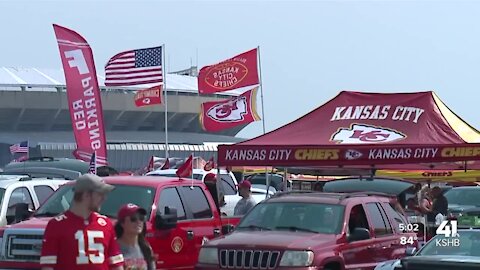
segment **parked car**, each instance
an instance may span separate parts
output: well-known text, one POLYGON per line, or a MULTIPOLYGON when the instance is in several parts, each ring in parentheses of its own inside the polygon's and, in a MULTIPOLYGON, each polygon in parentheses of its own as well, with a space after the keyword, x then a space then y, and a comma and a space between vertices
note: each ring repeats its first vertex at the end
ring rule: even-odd
POLYGON ((448 210, 450 218, 458 218, 460 214, 464 213, 466 210, 475 208, 480 207, 480 186, 465 186, 461 187, 456 187, 451 189, 444 194, 448 202, 448 210))
POLYGON ((0 226, 9 225, 23 220, 25 216, 39 208, 40 205, 61 185, 67 182, 67 180, 61 179, 33 178, 26 175, 0 175, 0 226))
MULTIPOLYGON (((235 206, 241 198, 237 193, 237 187, 238 183, 233 173, 225 170, 220 170, 220 175, 222 186, 224 193, 225 205, 221 207, 221 211, 228 216, 233 216, 235 206)), ((168 169, 164 170, 157 170, 150 172, 145 175, 149 176, 158 176, 173 177, 177 177, 176 173, 177 169, 168 169)), ((214 169, 210 171, 206 171, 201 169, 194 169, 192 177, 196 180, 200 180, 204 181, 206 175, 210 173, 218 174, 218 170, 214 169)))
POLYGON ((400 229, 400 224, 406 224, 406 220, 392 208, 388 197, 363 193, 355 193, 349 194, 337 193, 299 192, 278 193, 273 197, 258 204, 244 217, 232 233, 206 243, 201 249, 196 269, 202 270, 225 269, 326 269, 330 270, 349 269, 372 269, 380 262, 403 257, 409 245, 416 246, 415 233, 403 233, 400 229))
POLYGON ((400 260, 394 260, 381 263, 374 270, 399 270, 430 269, 434 270, 441 269, 460 269, 464 270, 480 268, 480 230, 458 230, 458 238, 448 238, 442 235, 438 235, 432 238, 425 246, 415 253, 415 250, 410 249, 408 253, 415 256, 410 257, 406 257, 400 260), (458 242, 453 241, 457 239, 458 242))
POLYGON ((42 157, 34 157, 25 161, 19 162, 13 162, 6 165, 4 169, 4 173, 17 174, 28 174, 37 177, 60 177, 66 179, 75 179, 82 174, 87 173, 89 169, 89 163, 80 160, 64 158, 42 157))
MULTIPOLYGON (((157 258, 157 269, 193 269, 197 261, 200 248, 207 241, 228 232, 230 227, 238 223, 239 218, 231 218, 221 217, 218 207, 218 202, 212 194, 216 189, 215 184, 176 178, 136 176, 112 176, 104 178, 105 182, 116 187, 106 198, 102 206, 100 213, 110 218, 115 222, 116 215, 119 208, 126 203, 134 203, 147 210, 147 239, 150 243, 157 258)), ((49 220, 67 210, 70 206, 73 195, 73 180, 58 189, 35 213, 31 219, 6 227, 0 228, 0 269, 40 269, 39 259, 44 230, 49 220)))
MULTIPOLYGON (((281 191, 283 186, 283 175, 280 174, 268 173, 269 180, 270 182, 270 186, 274 188, 278 191, 281 191)), ((246 175, 243 179, 248 179, 251 183, 252 185, 259 184, 266 185, 266 181, 267 181, 265 173, 257 173, 255 174, 246 175)), ((290 180, 288 181, 287 182, 287 190, 284 191, 290 190, 292 185, 292 181, 290 180)))

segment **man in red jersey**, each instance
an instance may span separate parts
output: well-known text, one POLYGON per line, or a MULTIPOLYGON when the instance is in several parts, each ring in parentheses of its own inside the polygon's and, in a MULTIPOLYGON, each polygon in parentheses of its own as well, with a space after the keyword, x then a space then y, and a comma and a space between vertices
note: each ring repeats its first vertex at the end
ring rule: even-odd
POLYGON ((107 193, 114 189, 114 186, 104 183, 99 176, 91 174, 86 174, 79 177, 75 184, 72 204, 69 210, 49 221, 45 231, 40 261, 43 270, 123 270, 123 266, 124 260, 115 238, 115 233, 111 221, 105 216, 98 213, 107 193))

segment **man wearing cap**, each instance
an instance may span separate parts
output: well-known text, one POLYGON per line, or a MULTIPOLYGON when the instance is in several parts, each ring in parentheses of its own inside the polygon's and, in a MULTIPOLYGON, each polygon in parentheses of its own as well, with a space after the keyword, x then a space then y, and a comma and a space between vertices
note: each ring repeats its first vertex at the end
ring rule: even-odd
POLYGON ((107 194, 114 189, 114 186, 105 183, 99 176, 91 174, 86 174, 79 177, 75 182, 73 200, 70 209, 64 213, 50 220, 45 230, 40 260, 42 270, 62 270, 66 269, 73 270, 123 270, 123 266, 124 262, 122 254, 116 241, 115 234, 111 221, 107 217, 97 213, 107 194))
POLYGON ((239 194, 242 198, 241 200, 237 202, 237 203, 234 210, 234 215, 244 215, 252 208, 257 204, 254 198, 252 197, 251 192, 251 185, 250 181, 246 180, 243 180, 239 185, 238 183, 238 188, 239 194))

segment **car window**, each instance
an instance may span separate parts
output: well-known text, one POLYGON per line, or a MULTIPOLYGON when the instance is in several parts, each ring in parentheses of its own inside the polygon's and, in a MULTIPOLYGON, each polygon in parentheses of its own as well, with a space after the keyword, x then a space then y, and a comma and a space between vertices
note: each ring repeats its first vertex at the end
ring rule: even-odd
POLYGON ((468 205, 480 206, 480 200, 477 199, 480 197, 480 188, 453 188, 445 193, 445 196, 449 204, 468 205))
POLYGON ((392 217, 393 219, 394 224, 391 225, 396 228, 400 228, 400 224, 407 224, 407 221, 403 215, 398 212, 392 207, 390 203, 385 202, 383 203, 382 204, 383 208, 386 212, 388 216, 392 217))
POLYGON ((276 202, 272 203, 262 203, 257 205, 246 215, 242 219, 237 229, 253 229, 280 230, 330 234, 336 234, 340 232, 343 225, 344 206, 339 205, 316 203, 290 202, 276 202))
POLYGON ((7 224, 10 224, 15 223, 20 221, 24 218, 23 217, 19 217, 17 212, 17 208, 20 204, 24 203, 28 205, 28 209, 35 209, 31 195, 29 191, 26 187, 18 187, 11 193, 8 204, 7 212, 6 214, 7 224))
POLYGON ((173 188, 167 188, 161 191, 160 195, 160 199, 158 204, 159 210, 161 214, 165 214, 165 208, 166 206, 175 208, 177 211, 178 220, 182 220, 187 218, 186 217, 184 207, 180 197, 176 188, 172 187, 173 188))
POLYGON ((377 203, 377 206, 380 211, 381 214, 386 226, 386 234, 391 234, 393 233, 393 229, 391 224, 385 211, 382 207, 380 203, 377 203))
POLYGON ((374 229, 375 235, 378 236, 385 235, 391 233, 391 228, 387 230, 387 224, 384 219, 384 217, 378 207, 377 203, 367 203, 367 210, 371 219, 372 225, 374 229))
POLYGON ((40 204, 43 204, 46 200, 54 191, 54 189, 49 186, 43 185, 39 186, 35 186, 34 189, 40 204))
POLYGON ((356 228, 363 228, 369 230, 369 224, 363 207, 362 204, 358 204, 353 206, 350 212, 348 223, 348 234, 352 233, 355 229, 356 228))
POLYGON ((184 197, 187 198, 186 203, 192 212, 194 220, 195 219, 212 218, 213 214, 206 196, 201 188, 197 186, 192 187, 188 186, 184 186, 186 187, 182 187, 182 192, 184 197))
MULTIPOLYGON (((151 187, 124 185, 114 185, 115 189, 108 193, 105 200, 100 209, 100 214, 115 218, 121 206, 130 203, 135 204, 143 208, 147 211, 147 218, 150 217, 153 201, 155 194, 155 189, 151 187)), ((59 189, 36 211, 35 216, 54 216, 69 209, 73 198, 73 185, 65 185, 59 189)))
POLYGON ((237 194, 236 185, 233 179, 230 174, 221 174, 220 176, 223 189, 225 193, 225 195, 235 195, 237 194))

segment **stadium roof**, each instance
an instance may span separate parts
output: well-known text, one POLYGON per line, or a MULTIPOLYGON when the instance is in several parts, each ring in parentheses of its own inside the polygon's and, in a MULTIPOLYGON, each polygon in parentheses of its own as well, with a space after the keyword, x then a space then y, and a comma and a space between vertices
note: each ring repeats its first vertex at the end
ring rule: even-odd
MULTIPOLYGON (((63 69, 39 68, 2 67, 0 67, 0 86, 2 86, 2 91, 19 91, 21 90, 36 91, 57 92, 59 87, 64 89, 65 85, 65 79, 63 69), (23 85, 27 89, 20 89, 23 85)), ((185 92, 198 93, 197 77, 174 74, 167 74, 166 79, 166 85, 168 90, 185 92)), ((134 87, 106 87, 104 83, 105 77, 103 74, 97 74, 99 84, 101 88, 106 89, 138 90, 146 88, 153 85, 141 85, 134 87)), ((242 93, 244 89, 238 89, 226 92, 222 92, 222 95, 238 95, 242 93)))

